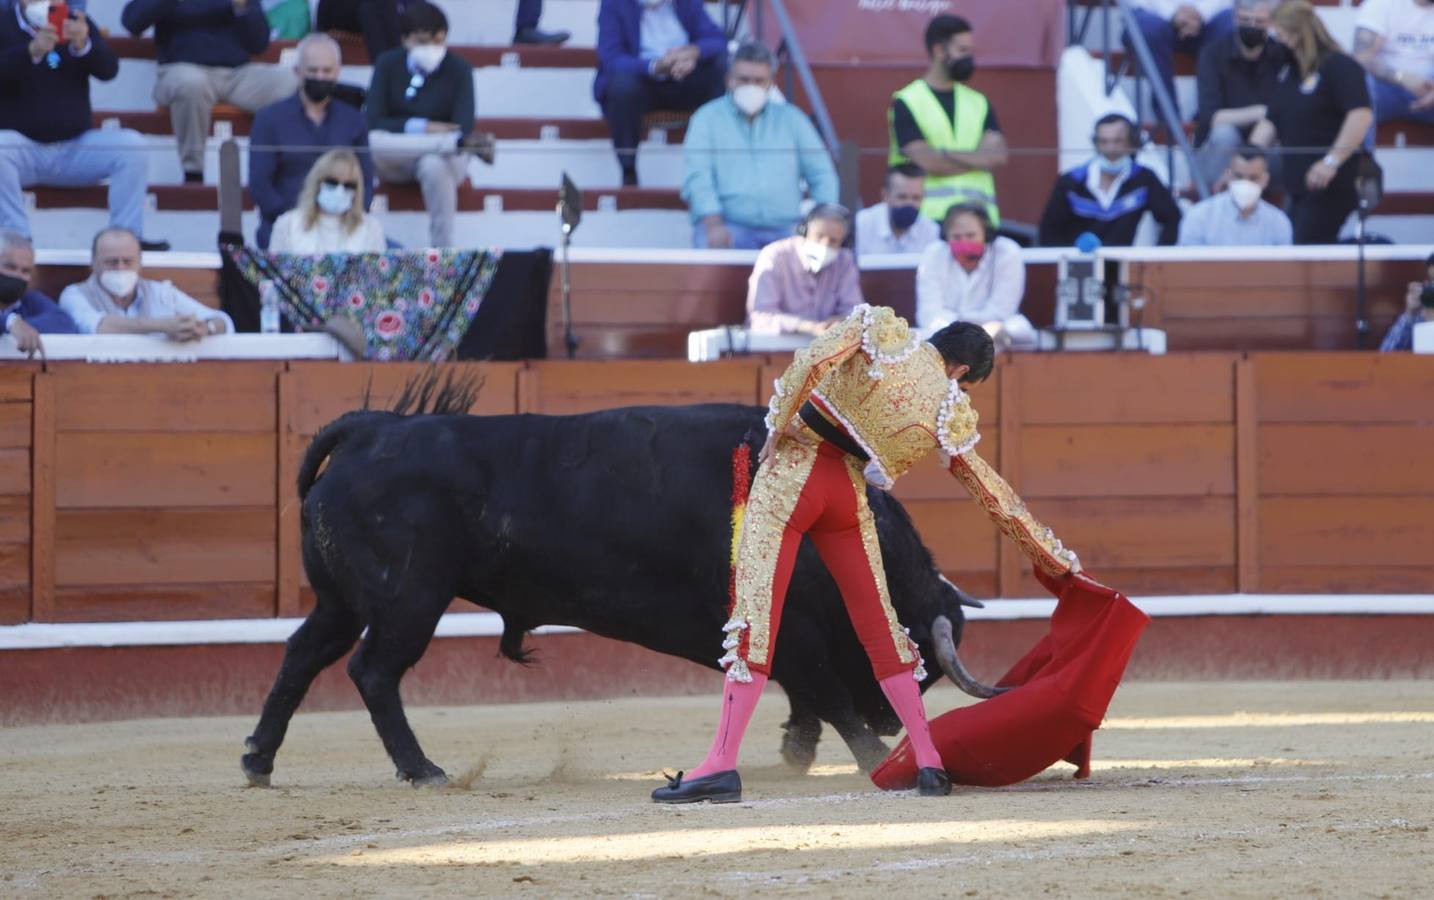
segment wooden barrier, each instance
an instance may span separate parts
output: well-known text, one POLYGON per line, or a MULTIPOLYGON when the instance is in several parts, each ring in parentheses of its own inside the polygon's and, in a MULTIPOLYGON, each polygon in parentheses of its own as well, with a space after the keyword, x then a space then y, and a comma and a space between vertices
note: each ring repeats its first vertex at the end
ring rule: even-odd
MULTIPOLYGON (((1426 476, 1434 442, 1434 361, 1427 357, 1363 354, 1045 355, 1003 357, 992 378, 972 391, 984 438, 976 450, 993 463, 1094 572, 1134 594, 1320 591, 1434 592, 1428 547, 1434 544, 1434 483, 1426 476)), ((309 604, 300 561, 295 472, 307 442, 330 419, 358 406, 366 389, 381 408, 421 366, 308 362, 237 362, 151 365, 21 364, 0 367, 0 622, 259 617, 302 614, 309 604)), ((485 379, 474 413, 568 413, 629 404, 764 403, 785 358, 750 358, 698 365, 665 361, 487 364, 460 367, 485 379)), ((1015 546, 997 531, 935 462, 919 466, 896 487, 942 570, 977 595, 1015 597, 1041 594, 1015 546)))

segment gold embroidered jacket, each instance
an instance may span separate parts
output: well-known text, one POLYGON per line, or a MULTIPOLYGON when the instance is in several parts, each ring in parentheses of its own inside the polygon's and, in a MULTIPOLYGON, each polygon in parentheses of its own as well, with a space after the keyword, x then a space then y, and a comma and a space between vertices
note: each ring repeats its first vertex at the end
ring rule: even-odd
POLYGON ((918 460, 939 448, 952 473, 986 512, 1045 571, 1057 575, 1080 570, 1075 553, 1064 548, 1049 529, 1034 519, 1008 484, 971 449, 979 442, 978 416, 958 383, 948 378, 941 355, 889 308, 859 305, 848 318, 798 352, 792 364, 776 382, 767 417, 768 433, 783 434, 804 402, 815 397, 871 459, 864 473, 869 482, 885 491, 918 460))

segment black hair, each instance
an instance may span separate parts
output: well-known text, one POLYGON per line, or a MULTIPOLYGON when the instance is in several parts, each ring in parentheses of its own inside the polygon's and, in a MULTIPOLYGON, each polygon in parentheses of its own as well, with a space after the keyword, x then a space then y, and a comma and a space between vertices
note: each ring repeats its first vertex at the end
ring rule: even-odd
POLYGON ((1236 156, 1247 161, 1265 160, 1268 166, 1268 157, 1266 153, 1262 148, 1252 145, 1246 145, 1239 146, 1235 152, 1236 156))
POLYGON ((1425 262, 1426 269, 1434 266, 1434 253, 1431 253, 1425 262))
POLYGON ((919 165, 913 162, 907 161, 889 167, 885 174, 883 184, 889 188, 893 176, 900 176, 908 178, 924 178, 925 172, 919 165))
POLYGON ((97 252, 98 244, 103 237, 114 234, 119 234, 126 235, 133 239, 137 246, 143 246, 138 234, 129 228, 121 226, 107 226, 96 233, 92 240, 91 253, 92 262, 97 252))
POLYGON ((1125 125, 1127 132, 1127 142, 1133 153, 1140 145, 1140 135, 1138 127, 1129 117, 1119 113, 1107 113, 1098 119, 1093 126, 1092 136, 1102 126, 1119 123, 1125 125))
POLYGON ((994 239, 995 228, 988 209, 985 205, 980 203, 969 202, 955 204, 949 208, 942 218, 942 230, 944 234, 948 224, 956 217, 960 215, 970 215, 976 217, 982 224, 988 244, 994 239))
POLYGON ((995 350, 993 340, 983 327, 974 323, 957 321, 937 331, 929 340, 946 362, 969 366, 969 371, 959 379, 963 383, 973 383, 985 381, 993 371, 995 350))
POLYGON ((970 23, 962 17, 942 14, 935 17, 929 22, 925 30, 924 40, 927 54, 931 57, 933 48, 947 44, 952 37, 972 31, 970 23))
POLYGON ((446 33, 449 29, 449 22, 443 11, 437 6, 424 0, 414 0, 406 6, 400 18, 400 34, 403 38, 416 33, 427 33, 431 34, 446 33))

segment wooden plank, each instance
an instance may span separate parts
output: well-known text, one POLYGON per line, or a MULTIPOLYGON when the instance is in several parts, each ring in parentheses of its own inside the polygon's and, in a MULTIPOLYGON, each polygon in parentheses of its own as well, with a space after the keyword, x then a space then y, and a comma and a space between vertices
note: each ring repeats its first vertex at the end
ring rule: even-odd
POLYGON ((549 361, 534 364, 536 402, 534 408, 522 411, 552 414, 565 414, 632 405, 673 405, 711 402, 756 403, 760 360, 725 360, 700 364, 658 361, 644 362, 583 362, 549 361))
MULTIPOLYGON (((982 457, 993 463, 1006 481, 1019 491, 1022 483, 1021 446, 1026 410, 1021 401, 1028 373, 1025 360, 1002 366, 995 375, 1000 421, 998 425, 999 443, 999 454, 996 458, 982 457)), ((1005 538, 997 542, 998 594, 1002 596, 1014 596, 1018 579, 1025 562, 1016 546, 1005 538)))
POLYGON ((0 588, 10 588, 26 586, 30 583, 30 553, 28 544, 12 542, 0 543, 0 588))
POLYGON ((1094 422, 1145 423, 1233 423, 1233 354, 1171 354, 1160 356, 1136 353, 1084 353, 1080 354, 1027 354, 1018 362, 1023 371, 1022 389, 1015 401, 1020 404, 1022 419, 1029 424, 1081 424, 1094 422))
POLYGON ((55 582, 55 484, 56 376, 51 373, 37 373, 33 379, 32 446, 30 465, 31 513, 31 597, 30 616, 37 621, 45 621, 53 614, 55 582))
POLYGON ((0 402, 0 448, 19 448, 28 449, 31 443, 32 423, 32 405, 28 402, 0 402))
POLYGON ((1259 466, 1260 447, 1258 421, 1257 386, 1253 362, 1247 358, 1238 360, 1235 365, 1236 411, 1235 445, 1237 585, 1241 592, 1252 593, 1259 590, 1259 541, 1258 537, 1260 477, 1259 466))
POLYGON ((84 508, 235 507, 272 506, 275 498, 275 439, 273 433, 209 433, 173 431, 145 433, 111 432, 61 432, 56 438, 56 503, 62 509, 84 508))
POLYGON ((274 615, 274 590, 271 582, 249 583, 206 583, 187 585, 129 585, 117 588, 98 586, 63 587, 57 590, 56 609, 52 622, 111 621, 145 621, 256 618, 268 618, 274 615))
POLYGON ((1260 514, 1260 560, 1264 567, 1317 566, 1377 567, 1382 566, 1434 566, 1430 548, 1434 546, 1434 504, 1423 498, 1363 496, 1349 497, 1263 497, 1260 514))
POLYGON ((1434 429, 1426 425, 1397 424, 1270 424, 1259 427, 1259 478, 1262 495, 1434 495, 1434 478, 1430 478, 1430 460, 1434 460, 1434 429))
POLYGON ((1104 424, 1028 426, 1022 430, 1019 467, 1023 477, 1021 494, 1028 499, 1044 497, 1229 495, 1234 493, 1234 427, 1227 425, 1144 425, 1104 424))
MULTIPOLYGON (((373 408, 386 409, 397 399, 405 385, 424 374, 431 367, 418 363, 382 363, 366 364, 327 362, 293 362, 288 368, 297 379, 290 427, 300 434, 311 435, 342 414, 360 408, 367 387, 373 408)), ((442 378, 474 375, 482 378, 482 386, 471 412, 484 415, 516 413, 516 380, 521 363, 455 363, 444 365, 440 372, 442 378)))
MULTIPOLYGON (((1234 567, 1236 562, 1234 525, 1235 507, 1234 497, 1151 497, 1141 498, 1097 497, 1089 498, 1050 498, 1031 504, 1031 512, 1079 555, 1083 565, 1098 571, 1122 568, 1149 568, 1234 567)), ((1022 556, 1022 570, 1029 567, 1022 556)))
POLYGON ((942 574, 954 584, 972 596, 978 599, 988 599, 997 597, 996 582, 996 571, 979 571, 945 570, 942 574))
POLYGON ((997 565, 996 549, 997 533, 990 521, 975 504, 944 500, 924 500, 904 504, 915 524, 923 542, 932 553, 939 569, 973 572, 995 572, 997 565))
POLYGON ((32 379, 37 366, 8 362, 0 368, 0 403, 20 402, 28 403, 32 396, 32 379))
POLYGON ((278 478, 275 487, 276 530, 277 540, 274 602, 276 614, 280 616, 298 616, 299 571, 302 567, 300 539, 300 517, 301 503, 296 490, 297 473, 305 441, 295 432, 296 404, 302 377, 291 370, 280 374, 278 381, 278 419, 280 430, 277 441, 270 450, 277 453, 278 478))
POLYGON ((1434 358, 1411 354, 1261 354, 1255 358, 1261 423, 1376 423, 1381 422, 1434 423, 1434 358))
POLYGON ((1329 593, 1434 593, 1434 566, 1424 564, 1411 566, 1276 566, 1263 568, 1261 572, 1261 590, 1267 592, 1324 594, 1329 593))
POLYGON ((261 577, 272 586, 275 561, 275 516, 271 506, 248 509, 118 510, 60 510, 56 518, 55 561, 56 583, 61 586, 103 586, 252 582, 261 577))
POLYGON ((2 449, 0 453, 0 495, 27 495, 31 488, 31 473, 30 469, 31 453, 28 449, 2 449))
POLYGON ((52 367, 57 382, 57 425, 60 431, 273 432, 275 417, 275 378, 283 363, 278 361, 239 361, 159 365, 98 366, 82 363, 63 363, 52 367))
MULTIPOLYGON (((1228 594, 1236 591, 1236 569, 1232 566, 1167 567, 1160 566, 1148 568, 1111 567, 1090 568, 1091 576, 1131 596, 1139 597, 1142 601, 1162 595, 1211 594, 1228 594)), ((1010 597, 1036 598, 1049 599, 1050 593, 1033 577, 1029 566, 1023 570, 1015 592, 1010 597)))
MULTIPOLYGON (((939 453, 934 452, 921 461, 898 480, 893 492, 903 503, 921 500, 938 500, 958 502, 969 501, 970 497, 958 481, 950 474, 939 453)), ((1000 429, 994 427, 982 434, 982 439, 976 448, 982 458, 992 461, 1000 460, 1000 429)))
POLYGON ((31 586, 27 583, 9 587, 0 587, 0 625, 8 625, 24 623, 29 620, 31 586))
POLYGON ((27 494, 18 496, 0 496, 0 542, 29 544, 31 530, 31 519, 30 498, 27 494))

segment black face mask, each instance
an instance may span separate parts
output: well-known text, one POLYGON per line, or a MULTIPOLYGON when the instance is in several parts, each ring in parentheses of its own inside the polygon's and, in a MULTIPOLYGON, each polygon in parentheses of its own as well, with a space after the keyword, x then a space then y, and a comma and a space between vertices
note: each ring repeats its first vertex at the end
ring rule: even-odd
POLYGON ((975 70, 975 62, 972 56, 959 57, 961 58, 947 60, 945 66, 947 74, 953 81, 960 83, 967 81, 973 74, 975 70))
POLYGON ((333 94, 337 81, 308 78, 304 80, 302 89, 306 97, 313 103, 320 103, 328 99, 333 94))
POLYGON ((28 284, 26 280, 11 275, 0 273, 0 306, 5 306, 14 302, 24 295, 28 289, 28 284))
POLYGON ((1238 26, 1238 39, 1245 48, 1253 50, 1264 45, 1267 39, 1267 29, 1251 26, 1238 26))

